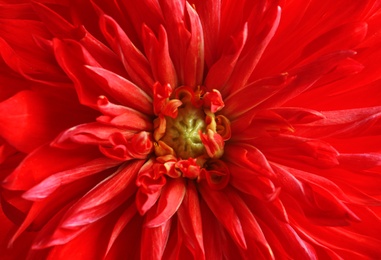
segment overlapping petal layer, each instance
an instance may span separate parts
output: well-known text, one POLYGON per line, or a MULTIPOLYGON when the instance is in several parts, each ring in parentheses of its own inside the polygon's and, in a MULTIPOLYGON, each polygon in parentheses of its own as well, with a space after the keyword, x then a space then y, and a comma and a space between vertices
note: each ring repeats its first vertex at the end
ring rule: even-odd
POLYGON ((5 259, 355 259, 377 259, 381 257, 381 89, 381 33, 381 2, 377 0, 347 2, 287 0, 283 1, 159 0, 102 1, 74 0, 0 1, 0 194, 1 209, 0 258, 5 259), (171 127, 184 124, 185 134, 189 126, 177 118, 188 120, 188 113, 193 113, 189 125, 202 121, 194 139, 203 147, 196 152, 180 153, 171 127), (180 154, 191 154, 191 158, 182 158, 180 154))

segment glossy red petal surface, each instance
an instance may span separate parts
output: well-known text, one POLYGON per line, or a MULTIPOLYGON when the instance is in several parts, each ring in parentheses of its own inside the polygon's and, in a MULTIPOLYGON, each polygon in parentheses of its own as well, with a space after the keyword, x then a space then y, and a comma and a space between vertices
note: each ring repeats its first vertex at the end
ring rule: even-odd
POLYGON ((179 209, 177 213, 180 223, 184 231, 185 236, 188 237, 189 242, 190 246, 189 250, 192 251, 194 257, 200 259, 205 259, 204 238, 202 228, 202 220, 201 215, 200 204, 196 187, 193 183, 189 182, 187 186, 187 190, 182 204, 179 209))
POLYGON ((107 16, 103 16, 100 21, 101 28, 103 33, 114 51, 120 58, 127 72, 134 82, 138 83, 142 88, 145 92, 149 93, 152 88, 153 81, 152 77, 152 73, 148 62, 146 58, 134 45, 129 38, 118 24, 111 17, 107 16))
POLYGON ((121 204, 127 198, 133 194, 135 188, 131 184, 136 176, 136 170, 141 167, 143 161, 140 160, 132 162, 130 166, 119 170, 100 183, 74 205, 67 213, 61 225, 64 228, 74 228, 92 223, 108 214, 111 211, 121 204), (125 186, 117 185, 121 182, 126 184, 125 186))
POLYGON ((166 185, 163 188, 162 192, 158 201, 158 206, 156 214, 154 215, 152 219, 148 219, 146 226, 149 228, 157 227, 162 225, 166 223, 176 212, 180 206, 184 198, 186 191, 185 182, 181 179, 176 179, 172 180, 168 180, 166 185))
POLYGON ((89 176, 110 168, 115 167, 118 163, 113 160, 106 158, 100 158, 85 163, 74 168, 68 170, 55 173, 42 181, 42 182, 33 187, 23 194, 23 198, 30 200, 39 200, 43 199, 47 197, 57 189, 62 186, 64 186, 79 179, 89 176))
POLYGON ((230 202, 226 194, 220 191, 215 191, 211 190, 204 186, 200 186, 200 191, 204 199, 213 213, 216 217, 226 229, 229 233, 237 245, 244 249, 247 249, 246 241, 240 220, 235 211, 231 201, 230 202), (224 207, 221 208, 218 203, 220 200, 224 200, 224 207))
POLYGON ((75 123, 76 118, 70 118, 70 113, 66 112, 64 108, 54 105, 60 100, 44 95, 39 95, 31 91, 21 91, 10 98, 0 103, 0 110, 8 112, 0 114, 0 135, 8 141, 8 142, 19 150, 25 152, 29 152, 48 142, 62 130, 75 123), (62 120, 63 117, 67 120, 62 120))
POLYGON ((101 88, 105 90, 108 93, 114 98, 119 101, 121 105, 124 105, 138 110, 148 115, 152 114, 152 100, 147 94, 134 84, 116 74, 104 69, 90 66, 86 66, 85 72, 92 78, 97 81, 101 88))
POLYGON ((307 259, 379 259, 381 238, 381 116, 380 86, 381 82, 381 2, 377 0, 358 1, 273 0, 131 0, 127 1, 77 0, 2 0, 0 4, 0 224, 0 259, 158 259, 307 259), (201 149, 196 151, 192 148, 195 143, 201 149))
MULTIPOLYGON (((144 227, 142 231, 141 247, 145 249, 140 251, 140 259, 148 259, 153 260, 158 259, 158 260, 162 258, 166 244, 168 240, 169 235, 171 226, 171 219, 162 225, 157 227, 144 227)), ((148 214, 147 217, 151 217, 148 214)))
POLYGON ((3 186, 11 190, 26 190, 32 187, 49 176, 55 173, 69 169, 74 168, 79 165, 99 157, 99 152, 87 149, 81 149, 73 151, 62 150, 46 146, 42 146, 27 156, 25 160, 19 164, 17 168, 6 178, 4 179, 3 186))

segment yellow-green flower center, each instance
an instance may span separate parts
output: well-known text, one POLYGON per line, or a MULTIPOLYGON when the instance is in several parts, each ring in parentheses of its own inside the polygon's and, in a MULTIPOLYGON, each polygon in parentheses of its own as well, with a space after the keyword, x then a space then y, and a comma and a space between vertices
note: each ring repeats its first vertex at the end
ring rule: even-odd
POLYGON ((166 130, 165 135, 160 139, 173 149, 177 156, 183 159, 195 158, 204 154, 205 152, 204 144, 202 143, 199 132, 204 132, 206 125, 204 121, 205 116, 204 112, 200 109, 195 107, 190 103, 186 103, 183 107, 178 108, 178 114, 176 118, 166 117, 166 130))

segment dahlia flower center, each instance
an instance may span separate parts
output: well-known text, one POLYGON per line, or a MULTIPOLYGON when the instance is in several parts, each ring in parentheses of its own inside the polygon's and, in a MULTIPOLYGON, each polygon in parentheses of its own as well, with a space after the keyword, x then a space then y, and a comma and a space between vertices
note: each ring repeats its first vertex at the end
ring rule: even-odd
POLYGON ((173 90, 170 85, 163 85, 156 83, 154 87, 154 111, 158 117, 154 123, 155 153, 159 160, 165 162, 192 159, 197 160, 198 165, 202 166, 209 159, 218 159, 223 155, 224 141, 230 138, 230 124, 228 119, 221 115, 216 116, 215 113, 222 109, 224 105, 222 98, 219 92, 215 90, 209 92, 200 87, 194 90, 192 88, 183 86, 173 90))
POLYGON ((154 148, 156 157, 152 157, 141 170, 138 175, 137 182, 141 196, 137 196, 137 203, 139 211, 143 215, 146 211, 147 200, 159 192, 166 182, 174 179, 181 178, 199 182, 205 182, 213 189, 222 189, 228 184, 230 176, 229 170, 225 163, 219 159, 223 154, 225 142, 230 138, 230 122, 226 117, 217 114, 224 106, 220 93, 216 90, 208 91, 201 86, 195 89, 185 86, 174 89, 168 84, 164 85, 157 83, 153 86, 154 94, 154 112, 157 117, 154 121, 154 148))
POLYGON ((205 154, 205 149, 200 136, 200 133, 204 132, 206 125, 204 120, 205 116, 204 112, 200 108, 195 108, 192 104, 188 103, 184 106, 184 105, 178 109, 178 114, 176 118, 166 117, 166 131, 164 135, 161 139, 166 144, 173 149, 177 156, 183 159, 194 158, 198 157, 205 154))

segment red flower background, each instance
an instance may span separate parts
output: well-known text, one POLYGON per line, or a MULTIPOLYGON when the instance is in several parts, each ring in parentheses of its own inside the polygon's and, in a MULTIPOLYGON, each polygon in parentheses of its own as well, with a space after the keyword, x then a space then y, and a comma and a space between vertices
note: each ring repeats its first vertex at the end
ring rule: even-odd
POLYGON ((113 0, 54 0, 18 1, 2 0, 0 4, 0 149, 1 208, 0 259, 376 259, 381 257, 381 18, 381 1, 341 1, 191 0, 113 0))

